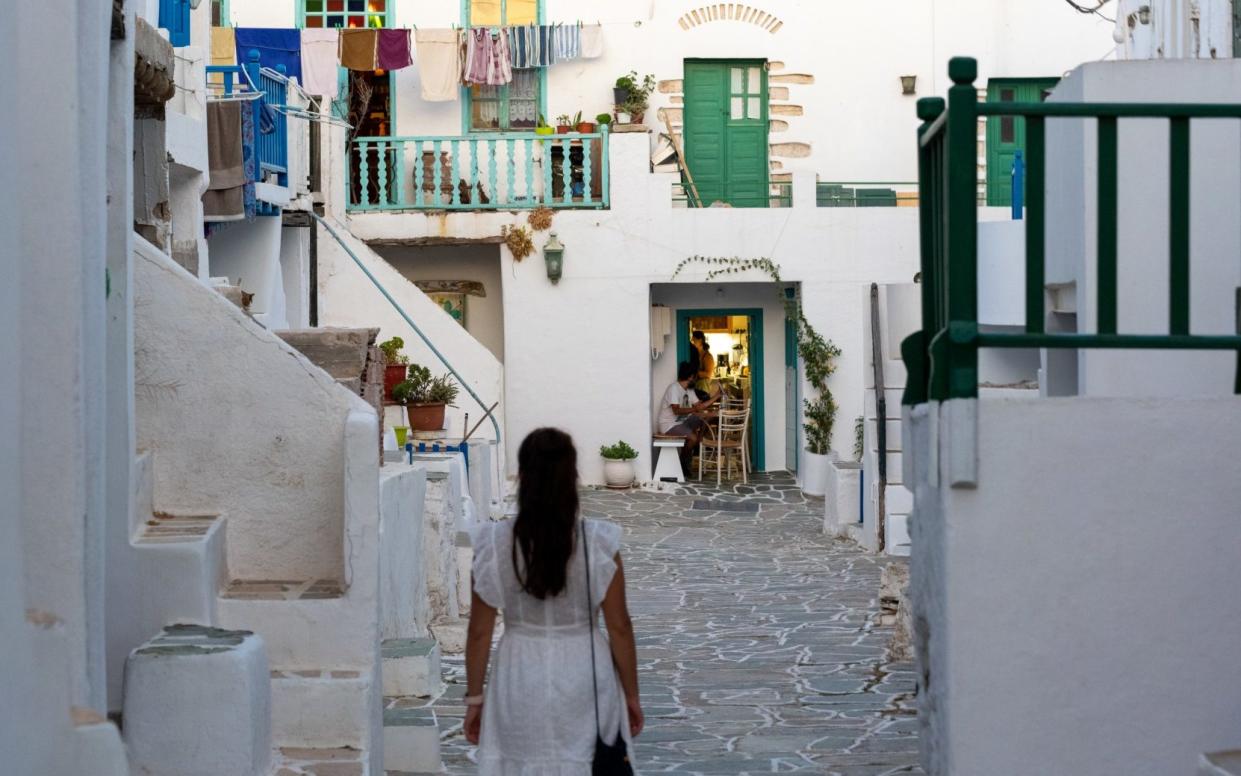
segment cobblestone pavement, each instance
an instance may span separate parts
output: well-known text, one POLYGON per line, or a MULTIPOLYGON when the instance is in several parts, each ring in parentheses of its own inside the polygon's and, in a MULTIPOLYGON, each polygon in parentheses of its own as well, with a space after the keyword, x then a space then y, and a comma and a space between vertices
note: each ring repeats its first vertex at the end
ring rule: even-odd
MULTIPOLYGON (((584 511, 622 524, 629 600, 637 631, 641 689, 648 727, 636 742, 636 763, 641 773, 732 774, 793 773, 859 776, 918 773, 913 666, 888 662, 886 651, 892 628, 878 625, 881 560, 822 534, 822 502, 808 502, 786 477, 762 475, 750 485, 718 490, 697 485, 672 493, 587 491, 583 498, 584 511)), ((448 689, 432 706, 439 721, 448 773, 474 774, 470 748, 459 733, 464 677, 461 656, 445 658, 448 689)))

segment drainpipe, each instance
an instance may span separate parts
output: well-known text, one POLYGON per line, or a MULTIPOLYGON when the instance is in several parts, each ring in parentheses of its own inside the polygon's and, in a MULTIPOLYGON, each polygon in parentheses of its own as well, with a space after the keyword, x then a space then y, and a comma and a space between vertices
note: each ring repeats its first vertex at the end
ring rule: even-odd
POLYGON ((878 296, 878 285, 872 282, 870 290, 872 353, 876 402, 876 436, 878 451, 878 496, 876 508, 876 520, 878 532, 877 543, 878 552, 883 553, 886 548, 886 488, 887 480, 886 405, 878 296))

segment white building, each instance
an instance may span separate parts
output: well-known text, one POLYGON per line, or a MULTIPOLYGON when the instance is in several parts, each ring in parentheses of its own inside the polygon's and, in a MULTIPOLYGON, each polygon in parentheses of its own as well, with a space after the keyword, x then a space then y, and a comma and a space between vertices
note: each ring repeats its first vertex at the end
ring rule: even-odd
MULTIPOLYGON (((1089 118, 1047 118, 1043 272, 1027 259, 1037 255, 1035 187, 1027 191, 1026 222, 975 224, 972 212, 937 235, 924 233, 926 248, 954 268, 949 281, 941 272, 927 294, 949 300, 931 310, 905 352, 923 365, 927 340, 949 327, 960 347, 937 352, 929 383, 906 395, 905 480, 915 492, 910 593, 920 676, 922 765, 931 774, 1146 774, 1235 772, 1235 760, 1202 753, 1237 748, 1241 676, 1235 660, 1241 609, 1209 592, 1236 588, 1241 530, 1237 522, 1238 318, 1240 197, 1241 67, 1230 56, 1229 2, 1120 4, 1123 51, 1135 60, 1083 64, 1066 77, 1047 100, 1050 111, 1085 110, 1089 118), (997 390, 984 380, 986 354, 1018 344, 1038 390, 997 390), (952 296, 953 284, 976 277, 975 311, 968 291, 952 296), (1173 29, 1195 30, 1193 46, 1174 45, 1173 29), (977 228, 977 258, 966 240, 977 228), (1141 103, 1184 106, 1172 111, 1141 103)), ((952 102, 946 123, 927 131, 952 143, 952 102)))

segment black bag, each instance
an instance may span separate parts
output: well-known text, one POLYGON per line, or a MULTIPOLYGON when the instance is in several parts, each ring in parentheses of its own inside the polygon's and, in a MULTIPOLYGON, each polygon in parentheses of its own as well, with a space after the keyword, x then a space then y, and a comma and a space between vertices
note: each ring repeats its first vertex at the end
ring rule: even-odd
MULTIPOLYGON (((592 776, 633 776, 634 772, 628 755, 626 742, 619 731, 613 744, 608 744, 603 740, 599 727, 598 697, 597 680, 595 669, 595 650, 594 639, 596 623, 591 592, 589 550, 583 518, 581 522, 582 550, 585 562, 589 631, 591 650, 591 667, 596 725, 596 746, 592 766, 592 776)), ((627 724, 627 720, 622 717, 621 724, 627 724)))

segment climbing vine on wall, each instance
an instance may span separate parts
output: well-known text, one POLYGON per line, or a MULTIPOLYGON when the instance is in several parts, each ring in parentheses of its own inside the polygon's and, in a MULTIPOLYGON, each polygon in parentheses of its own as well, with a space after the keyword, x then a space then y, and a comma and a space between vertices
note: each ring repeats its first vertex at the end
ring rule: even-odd
MULTIPOLYGON (((822 455, 828 452, 838 407, 827 384, 828 379, 836 370, 836 360, 843 354, 840 348, 817 331, 805 317, 799 295, 785 296, 781 287, 781 298, 787 319, 794 322, 797 337, 798 351, 803 363, 807 380, 818 395, 813 398, 804 400, 805 422, 803 426, 809 451, 822 455)), ((755 271, 763 272, 777 284, 783 284, 779 265, 768 258, 708 257, 695 255, 682 260, 677 266, 672 276, 674 280, 689 267, 697 265, 709 268, 705 281, 710 282, 722 276, 755 271)))

